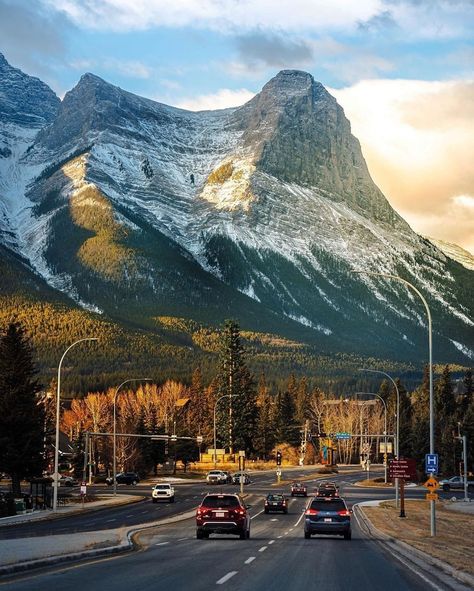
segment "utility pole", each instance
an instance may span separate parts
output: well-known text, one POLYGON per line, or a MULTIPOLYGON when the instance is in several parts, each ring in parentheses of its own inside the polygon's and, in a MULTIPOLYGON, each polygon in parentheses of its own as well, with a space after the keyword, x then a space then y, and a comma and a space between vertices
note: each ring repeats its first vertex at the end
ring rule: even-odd
POLYGON ((460 428, 460 424, 458 421, 458 436, 455 436, 455 439, 462 441, 463 448, 462 455, 463 465, 463 469, 464 499, 465 502, 469 502, 468 489, 468 482, 467 471, 468 473, 467 464, 467 435, 461 435, 460 428))

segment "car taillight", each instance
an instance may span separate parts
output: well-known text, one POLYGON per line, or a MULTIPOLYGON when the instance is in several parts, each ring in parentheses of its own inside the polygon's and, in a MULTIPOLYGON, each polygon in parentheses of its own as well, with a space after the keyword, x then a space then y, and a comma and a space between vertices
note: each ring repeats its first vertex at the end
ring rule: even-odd
POLYGON ((320 512, 318 510, 311 508, 307 510, 305 514, 308 515, 316 515, 320 512))
POLYGON ((265 505, 268 505, 269 504, 268 501, 265 501, 265 505))
POLYGON ((350 516, 350 511, 348 510, 341 510, 337 512, 339 514, 337 515, 344 516, 350 516))
POLYGON ((245 515, 245 509, 241 508, 238 508, 234 510, 236 514, 241 515, 245 515))

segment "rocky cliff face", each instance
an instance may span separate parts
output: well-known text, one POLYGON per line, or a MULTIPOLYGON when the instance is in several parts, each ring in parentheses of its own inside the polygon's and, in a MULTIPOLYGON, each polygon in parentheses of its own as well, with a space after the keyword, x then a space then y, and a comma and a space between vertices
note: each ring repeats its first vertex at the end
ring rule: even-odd
POLYGON ((359 146, 341 107, 322 85, 305 72, 283 71, 270 81, 257 96, 240 108, 211 112, 191 113, 135 96, 87 73, 66 96, 50 125, 45 125, 15 163, 9 178, 21 171, 23 184, 10 183, 24 204, 22 216, 6 212, 15 247, 47 281, 84 305, 147 325, 154 316, 169 314, 216 322, 233 315, 247 327, 282 333, 320 344, 322 348, 405 356, 423 356, 426 335, 419 307, 405 288, 383 279, 354 274, 355 269, 400 274, 424 290, 440 323, 437 345, 444 354, 462 359, 474 355, 472 305, 459 283, 472 284, 472 275, 412 231, 393 209, 372 181, 359 146))

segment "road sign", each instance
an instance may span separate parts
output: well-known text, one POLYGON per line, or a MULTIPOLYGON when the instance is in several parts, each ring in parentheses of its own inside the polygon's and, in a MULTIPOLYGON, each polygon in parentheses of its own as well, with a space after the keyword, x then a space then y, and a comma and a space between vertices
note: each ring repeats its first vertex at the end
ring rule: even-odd
POLYGON ((429 491, 433 491, 437 490, 440 486, 439 482, 432 476, 430 476, 426 482, 425 481, 424 485, 429 491))
POLYGON ((240 457, 244 457, 245 459, 246 452, 245 454, 245 450, 239 450, 238 454, 239 456, 240 457))
POLYGON ((388 464, 389 466, 389 478, 398 478, 406 480, 416 480, 416 461, 413 459, 400 459, 398 460, 390 460, 388 464))
POLYGON ((198 444, 202 444, 203 440, 203 436, 199 435, 196 438, 198 444))
POLYGON ((351 439, 352 435, 350 433, 346 432, 338 432, 334 434, 334 437, 339 440, 347 440, 351 439))
POLYGON ((85 496, 87 493, 87 487, 85 482, 83 482, 81 483, 80 492, 81 496, 85 496))
POLYGON ((425 457, 425 472, 428 474, 437 474, 438 472, 438 454, 426 454, 425 457))
POLYGON ((385 442, 380 442, 379 447, 379 452, 382 453, 393 453, 393 451, 392 442, 387 442, 385 445, 385 442))
POLYGON ((427 493, 426 494, 426 500, 433 500, 435 501, 439 499, 439 495, 437 493, 429 492, 427 493))

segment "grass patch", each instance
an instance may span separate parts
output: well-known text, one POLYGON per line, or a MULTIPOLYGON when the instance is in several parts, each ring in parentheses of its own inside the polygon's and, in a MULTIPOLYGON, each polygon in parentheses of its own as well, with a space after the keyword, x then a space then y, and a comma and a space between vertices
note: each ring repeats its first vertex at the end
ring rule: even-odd
POLYGON ((406 518, 400 518, 394 501, 387 501, 382 503, 377 507, 360 507, 364 513, 376 528, 396 539, 403 541, 428 554, 451 565, 457 569, 474 575, 474 555, 472 543, 472 532, 474 525, 474 515, 450 511, 443 502, 436 502, 437 520, 437 534, 435 538, 430 538, 430 511, 428 501, 416 500, 405 500, 405 506, 406 518))

